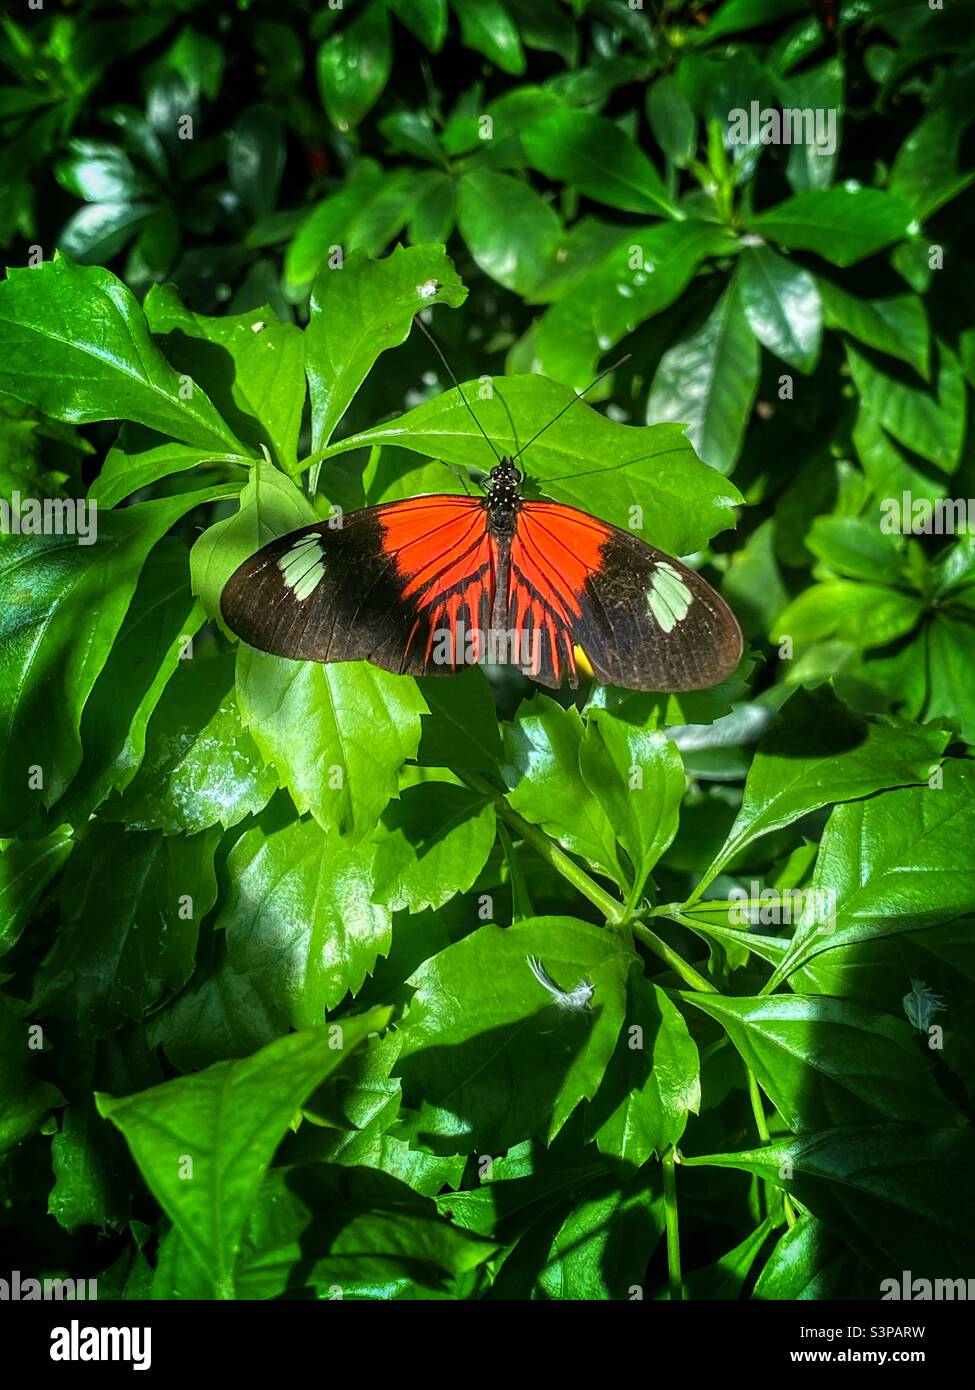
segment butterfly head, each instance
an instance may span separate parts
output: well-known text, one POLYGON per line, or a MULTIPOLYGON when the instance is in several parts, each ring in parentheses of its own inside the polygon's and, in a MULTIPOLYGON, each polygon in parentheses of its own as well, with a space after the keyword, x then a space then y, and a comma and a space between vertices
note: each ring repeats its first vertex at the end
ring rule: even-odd
POLYGON ((488 489, 493 500, 498 501, 508 500, 513 501, 517 498, 522 480, 522 474, 509 457, 505 457, 490 471, 488 489))

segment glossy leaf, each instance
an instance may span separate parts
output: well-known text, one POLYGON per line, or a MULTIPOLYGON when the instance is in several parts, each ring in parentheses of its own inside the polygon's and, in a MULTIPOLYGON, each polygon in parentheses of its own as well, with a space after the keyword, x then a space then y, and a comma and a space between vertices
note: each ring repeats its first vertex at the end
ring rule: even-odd
POLYGON ((721 474, 731 473, 738 458, 758 385, 760 352, 743 306, 740 282, 730 285, 702 326, 664 353, 655 374, 647 404, 647 421, 678 421, 689 427, 687 433, 701 459, 721 474))
POLYGON ((372 1030, 384 1027, 390 1011, 378 1007, 344 1023, 338 1048, 326 1028, 309 1029, 277 1040, 255 1056, 239 1062, 223 1062, 196 1075, 172 1080, 156 1088, 119 1099, 99 1096, 99 1110, 121 1130, 153 1194, 170 1217, 214 1297, 225 1298, 235 1296, 235 1268, 243 1229, 265 1172, 299 1105, 372 1030), (182 1179, 180 1165, 188 1158, 194 1167, 194 1182, 182 1179))
POLYGON ((245 450, 200 388, 182 381, 150 339, 144 315, 130 291, 109 272, 98 267, 81 267, 60 256, 36 268, 11 272, 0 286, 0 350, 8 368, 0 367, 0 389, 39 407, 46 415, 76 423, 109 419, 131 419, 180 441, 222 453, 245 450), (17 359, 31 363, 29 375, 12 368, 17 359))
POLYGON ((387 260, 375 262, 362 255, 351 256, 339 271, 323 268, 312 289, 309 326, 306 332, 306 364, 311 394, 313 422, 313 450, 325 449, 353 397, 381 353, 406 341, 415 315, 423 308, 438 302, 458 307, 467 296, 450 260, 439 247, 397 248, 387 260))
POLYGON ((503 929, 486 925, 428 961, 410 980, 417 992, 402 1027, 403 1048, 398 1066, 408 1104, 422 1107, 420 1124, 436 1126, 450 1152, 481 1152, 489 1134, 500 1151, 535 1133, 553 1139, 577 1105, 597 1092, 625 1016, 625 978, 634 959, 616 935, 570 918, 536 918, 503 929), (593 989, 591 1010, 560 1010, 526 964, 528 956, 538 957, 555 982, 569 992, 585 980, 593 989), (527 1054, 533 1059, 529 1068, 522 1061, 527 1054))
POLYGON ((886 192, 850 183, 827 189, 810 189, 749 218, 749 228, 784 249, 812 251, 837 266, 849 266, 906 237, 911 223, 911 210, 904 201, 886 192))
POLYGON ((334 828, 357 841, 374 829, 384 808, 396 792, 399 769, 418 748, 425 705, 413 680, 389 674, 364 662, 319 665, 273 657, 241 645, 237 665, 237 696, 241 714, 265 763, 273 765, 300 812, 310 811, 323 828, 334 828))
POLYGON ((822 332, 822 308, 816 280, 806 271, 766 247, 747 249, 741 253, 739 279, 742 307, 756 338, 783 361, 807 373, 812 371, 818 359, 822 332))
POLYGON ((581 111, 564 110, 544 116, 529 125, 522 135, 522 143, 533 166, 550 179, 567 182, 594 200, 625 211, 670 216, 678 215, 656 168, 624 131, 606 118, 581 111))
MULTIPOLYGON (((480 399, 480 382, 460 383, 466 400, 475 404, 478 420, 499 451, 515 452, 515 441, 503 398, 522 442, 550 424, 525 459, 526 473, 547 496, 582 508, 623 527, 629 523, 633 504, 646 508, 642 538, 674 555, 686 554, 703 545, 713 533, 733 523, 738 491, 699 461, 680 428, 659 424, 643 430, 621 425, 592 410, 567 388, 532 375, 499 379, 492 397, 480 399), (555 417, 567 404, 573 408, 553 424, 555 417)), ((455 389, 419 406, 395 420, 351 436, 330 447, 330 456, 364 445, 391 443, 452 462, 487 469, 496 460, 455 389)))

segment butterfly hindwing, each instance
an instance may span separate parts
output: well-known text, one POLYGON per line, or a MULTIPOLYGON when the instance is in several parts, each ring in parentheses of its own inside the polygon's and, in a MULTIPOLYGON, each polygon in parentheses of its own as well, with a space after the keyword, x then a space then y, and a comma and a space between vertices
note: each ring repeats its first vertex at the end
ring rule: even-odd
POLYGON ((323 662, 364 659, 390 671, 417 675, 448 672, 465 663, 464 634, 486 628, 493 603, 497 551, 488 530, 486 505, 481 498, 441 495, 385 504, 346 514, 340 525, 318 522, 269 543, 237 569, 222 592, 221 609, 227 625, 251 646, 280 656, 323 662))
POLYGON ((575 678, 574 644, 581 647, 598 681, 637 690, 672 691, 703 689, 725 678, 736 667, 742 651, 741 632, 731 610, 698 574, 638 538, 574 508, 551 502, 524 502, 511 548, 508 623, 526 622, 540 634, 535 668, 522 666, 537 682, 556 687, 575 678))

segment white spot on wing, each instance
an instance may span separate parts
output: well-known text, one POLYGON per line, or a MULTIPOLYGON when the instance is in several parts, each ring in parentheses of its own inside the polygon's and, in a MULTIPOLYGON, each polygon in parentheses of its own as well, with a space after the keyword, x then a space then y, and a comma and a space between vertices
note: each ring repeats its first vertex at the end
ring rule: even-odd
POLYGON ((685 619, 693 601, 693 595, 677 570, 666 562, 659 562, 655 567, 648 595, 648 609, 664 633, 670 633, 676 625, 685 619))
POLYGON ((296 598, 302 603, 313 592, 324 575, 324 555, 320 538, 316 533, 301 538, 277 563, 286 585, 293 590, 296 598))

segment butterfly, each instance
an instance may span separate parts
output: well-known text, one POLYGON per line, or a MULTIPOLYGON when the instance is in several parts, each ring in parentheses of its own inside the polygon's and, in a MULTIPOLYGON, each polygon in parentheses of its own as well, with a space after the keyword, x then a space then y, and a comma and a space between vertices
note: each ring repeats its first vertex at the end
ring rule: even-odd
POLYGON ((226 625, 250 646, 283 657, 327 663, 362 659, 391 672, 416 676, 448 674, 485 661, 513 665, 544 686, 578 685, 580 666, 604 684, 658 692, 701 689, 719 682, 737 666, 742 650, 741 632, 729 607, 697 573, 633 535, 570 505, 523 497, 522 474, 511 457, 502 457, 489 473, 484 495, 434 494, 385 503, 305 526, 269 543, 241 564, 224 587, 220 605, 226 625))

